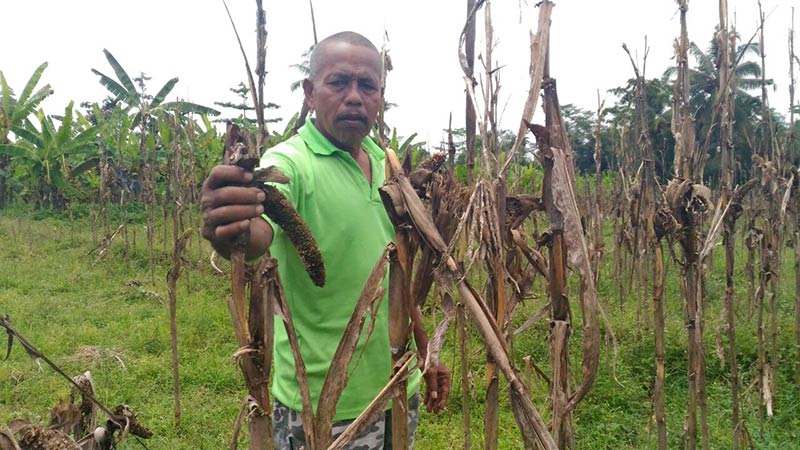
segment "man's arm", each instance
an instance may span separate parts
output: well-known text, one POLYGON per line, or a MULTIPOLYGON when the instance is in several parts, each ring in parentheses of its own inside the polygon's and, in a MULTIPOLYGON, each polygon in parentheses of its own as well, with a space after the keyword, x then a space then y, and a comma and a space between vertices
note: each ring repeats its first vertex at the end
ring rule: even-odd
POLYGON ((248 231, 250 236, 245 249, 246 259, 253 259, 261 256, 268 250, 273 238, 273 230, 269 223, 260 217, 264 210, 262 204, 265 195, 259 188, 241 186, 253 180, 253 175, 240 167, 228 165, 215 166, 203 184, 200 202, 204 219, 203 235, 221 256, 229 258, 235 240, 242 233, 248 231))

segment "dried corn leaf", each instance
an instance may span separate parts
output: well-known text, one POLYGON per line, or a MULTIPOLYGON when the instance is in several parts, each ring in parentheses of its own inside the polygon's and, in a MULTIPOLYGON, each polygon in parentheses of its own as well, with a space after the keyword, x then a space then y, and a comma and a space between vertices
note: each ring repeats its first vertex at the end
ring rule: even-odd
POLYGON ((414 354, 409 351, 398 361, 394 375, 385 386, 361 414, 352 422, 348 426, 327 448, 327 450, 340 450, 344 448, 354 439, 362 433, 365 427, 371 423, 377 415, 384 412, 388 403, 396 394, 396 389, 402 382, 407 380, 409 376, 414 354))
POLYGON ((60 431, 66 434, 71 434, 79 424, 81 419, 81 412, 79 408, 70 402, 60 401, 55 407, 50 410, 50 417, 49 428, 60 431))
POLYGON ((446 286, 441 295, 441 306, 444 317, 437 325, 428 343, 427 357, 425 363, 425 368, 431 367, 431 364, 439 363, 439 355, 444 344, 447 332, 455 316, 456 310, 452 295, 449 291, 449 286, 446 286))
POLYGON ((446 161, 447 154, 444 152, 440 152, 433 155, 419 163, 416 170, 425 169, 432 172, 436 172, 440 170, 443 166, 446 161))
POLYGON ((64 433, 60 431, 42 427, 32 424, 28 424, 20 429, 17 433, 20 447, 27 450, 81 450, 77 443, 64 433))
MULTIPOLYGON (((400 165, 394 152, 387 150, 387 186, 396 186, 389 189, 394 195, 382 195, 387 210, 400 217, 409 216, 414 227, 425 243, 434 250, 439 258, 444 258, 438 275, 441 281, 440 286, 455 283, 462 301, 469 308, 490 353, 508 381, 518 398, 517 407, 522 410, 514 416, 525 422, 520 429, 525 433, 533 433, 536 437, 529 436, 525 437, 526 443, 537 438, 545 450, 558 450, 544 422, 532 402, 526 388, 509 358, 508 348, 502 334, 485 304, 476 291, 469 286, 452 257, 446 255, 448 248, 435 226, 429 212, 425 210, 407 179, 400 169, 400 165), (393 203, 393 199, 399 199, 403 204, 393 203)), ((381 192, 386 192, 385 185, 381 192)))
POLYGON ((513 145, 502 171, 506 170, 521 146, 525 136, 526 122, 532 120, 537 104, 542 84, 549 46, 551 16, 554 3, 546 0, 539 3, 539 9, 538 25, 536 35, 531 37, 531 58, 529 70, 530 76, 530 85, 527 99, 523 109, 520 126, 513 145))
POLYGON ((242 130, 235 124, 228 122, 226 126, 225 144, 223 155, 223 164, 230 165, 236 165, 245 169, 251 171, 259 164, 259 156, 255 146, 246 130, 242 130))
POLYGON ((598 317, 600 312, 600 306, 587 244, 584 236, 575 194, 573 188, 575 184, 573 167, 571 156, 559 148, 551 147, 553 160, 553 171, 552 184, 553 200, 564 220, 564 239, 567 246, 570 265, 578 271, 586 287, 586 293, 582 296, 583 306, 583 361, 582 365, 583 379, 581 385, 571 398, 565 412, 571 411, 582 400, 592 387, 596 378, 599 361, 600 342, 598 317))
POLYGON ((373 319, 379 303, 383 296, 384 290, 381 285, 386 275, 386 268, 388 260, 389 245, 380 256, 368 278, 356 303, 352 316, 346 327, 332 360, 320 393, 315 426, 319 440, 318 447, 325 447, 331 440, 331 426, 340 396, 347 383, 349 376, 348 368, 352 359, 361 335, 368 310, 372 311, 373 319))
POLYGON ((13 432, 7 427, 4 429, 0 429, 0 450, 21 450, 13 432))
POLYGON ((791 194, 792 187, 794 183, 795 175, 793 172, 787 184, 787 186, 781 203, 780 212, 780 218, 782 222, 785 217, 786 212, 791 194))
POLYGON ((305 365, 300 349, 299 342, 289 307, 282 287, 276 275, 270 279, 268 286, 270 297, 275 301, 275 314, 283 321, 294 359, 296 376, 302 405, 301 416, 303 428, 307 443, 311 449, 317 448, 316 443, 316 437, 313 408, 305 365))
POLYGON ((506 227, 512 230, 518 228, 533 211, 543 211, 544 207, 540 198, 534 196, 529 194, 519 194, 506 197, 506 227))

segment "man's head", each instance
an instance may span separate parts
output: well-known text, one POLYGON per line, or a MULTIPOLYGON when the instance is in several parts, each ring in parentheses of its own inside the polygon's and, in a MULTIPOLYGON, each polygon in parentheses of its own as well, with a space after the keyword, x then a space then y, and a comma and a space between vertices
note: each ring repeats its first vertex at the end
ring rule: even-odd
POLYGON ((380 52, 370 41, 361 35, 353 32, 342 32, 333 35, 319 42, 314 48, 310 56, 310 75, 303 83, 304 93, 310 108, 316 111, 316 125, 320 132, 336 146, 348 151, 358 148, 363 138, 368 135, 377 116, 381 99, 381 76, 382 68, 380 52))

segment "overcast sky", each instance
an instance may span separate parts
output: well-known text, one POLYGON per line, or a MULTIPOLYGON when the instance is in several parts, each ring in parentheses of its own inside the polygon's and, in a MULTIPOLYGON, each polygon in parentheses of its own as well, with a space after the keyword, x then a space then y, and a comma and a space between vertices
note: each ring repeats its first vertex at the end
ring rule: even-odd
MULTIPOLYGON (((69 101, 101 101, 107 94, 90 68, 114 76, 101 50, 109 49, 132 77, 142 72, 152 77, 149 90, 154 94, 170 77, 181 77, 170 99, 178 97, 211 106, 214 101, 235 100, 229 89, 245 79, 242 59, 221 0, 140 0, 126 3, 118 0, 0 0, 0 68, 17 93, 41 61, 50 63, 42 79, 56 90, 43 107, 48 114, 60 114, 69 101)), ((387 100, 400 105, 387 113, 387 122, 405 136, 418 131, 419 139, 438 145, 452 111, 454 128, 464 126, 464 87, 456 49, 466 13, 465 0, 318 0, 314 2, 319 39, 343 29, 361 32, 381 48, 385 31, 394 67, 387 82, 387 100)), ((632 75, 630 64, 620 45, 624 42, 641 57, 646 34, 650 48, 647 70, 648 78, 659 76, 672 64, 672 41, 679 33, 679 16, 675 0, 557 0, 552 17, 551 44, 551 75, 557 79, 560 100, 594 111, 597 106, 597 89, 608 104, 614 100, 606 90, 624 84, 632 75)), ((302 91, 290 92, 289 85, 301 76, 292 66, 313 42, 310 11, 306 0, 264 0, 268 33, 266 99, 283 106, 275 115, 287 118, 300 108, 302 91)), ((538 13, 534 0, 492 1, 495 36, 494 59, 501 68, 500 111, 502 128, 516 129, 527 94, 530 32, 535 30, 538 13)), ((766 29, 767 76, 776 80, 775 90, 770 90, 770 104, 785 115, 788 108, 788 37, 793 5, 800 11, 800 0, 763 0, 764 11, 769 14, 766 29)), ((689 1, 689 37, 706 50, 718 19, 717 2, 710 0, 689 1)), ((255 2, 251 0, 229 0, 229 5, 253 65, 255 57, 255 2)), ((758 28, 757 0, 729 0, 730 11, 744 40, 748 40, 758 28)), ((477 54, 484 53, 483 12, 479 12, 477 54)))

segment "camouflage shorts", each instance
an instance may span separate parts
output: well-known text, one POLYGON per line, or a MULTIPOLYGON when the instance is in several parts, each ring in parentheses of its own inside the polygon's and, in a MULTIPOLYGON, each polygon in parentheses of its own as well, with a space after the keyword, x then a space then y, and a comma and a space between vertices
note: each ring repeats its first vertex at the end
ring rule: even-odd
MULTIPOLYGON (((305 445, 305 438, 300 413, 292 410, 275 400, 273 411, 273 419, 275 450, 298 450, 305 445)), ((368 425, 365 431, 345 448, 349 450, 392 450, 391 443, 391 410, 380 415, 372 424, 368 425)), ((418 417, 420 398, 419 393, 415 393, 409 400, 408 404, 409 408, 408 416, 409 428, 409 449, 413 449, 415 432, 418 422, 418 417)), ((332 429, 334 438, 343 432, 353 420, 347 420, 334 423, 332 429)))

